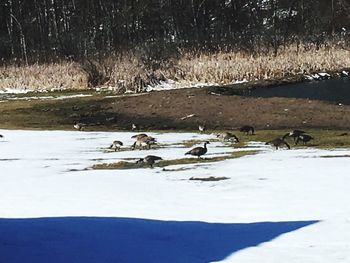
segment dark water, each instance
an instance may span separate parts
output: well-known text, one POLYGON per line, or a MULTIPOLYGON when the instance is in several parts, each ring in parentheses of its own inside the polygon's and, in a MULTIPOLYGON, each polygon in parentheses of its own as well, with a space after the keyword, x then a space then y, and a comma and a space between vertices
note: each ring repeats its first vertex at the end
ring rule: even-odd
POLYGON ((271 97, 303 98, 305 99, 329 101, 330 102, 346 104, 350 104, 350 78, 344 78, 342 79, 338 79, 319 81, 315 81, 302 83, 292 84, 280 86, 267 88, 258 88, 250 92, 247 96, 258 97, 262 97, 266 98, 271 97))

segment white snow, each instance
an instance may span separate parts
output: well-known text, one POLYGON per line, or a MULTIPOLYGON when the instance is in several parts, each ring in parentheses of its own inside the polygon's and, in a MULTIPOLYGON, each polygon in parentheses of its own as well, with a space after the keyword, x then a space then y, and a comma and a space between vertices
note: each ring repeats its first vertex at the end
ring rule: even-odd
POLYGON ((327 73, 323 72, 319 72, 321 73, 317 73, 309 75, 304 75, 304 78, 307 80, 323 80, 331 78, 331 75, 327 73))
MULTIPOLYGON (((144 91, 149 92, 153 91, 172 90, 176 89, 193 88, 201 88, 211 86, 220 86, 220 84, 218 83, 212 83, 208 82, 208 83, 203 82, 195 83, 182 83, 174 81, 169 79, 169 80, 164 81, 160 81, 159 84, 152 86, 151 84, 144 88, 144 91)), ((235 80, 230 84, 240 84, 248 82, 248 80, 244 78, 245 79, 239 80, 235 80)))
POLYGON ((23 94, 35 91, 31 89, 13 88, 3 88, 5 89, 0 89, 0 94, 23 94))
POLYGON ((75 98, 88 97, 93 95, 89 94, 75 94, 73 95, 68 95, 50 96, 38 96, 20 97, 16 97, 6 98, 9 100, 61 100, 75 98))
POLYGON ((146 86, 144 89, 147 92, 154 91, 169 90, 176 89, 177 83, 175 81, 171 80, 166 80, 168 81, 160 81, 159 84, 153 86, 151 85, 146 86))
MULTIPOLYGON (((167 146, 153 150, 143 150, 112 152, 105 151, 113 140, 122 140, 126 148, 132 144, 131 132, 87 132, 0 130, 4 138, 0 138, 0 218, 70 217, 75 216, 151 219, 158 220, 187 221, 233 224, 245 224, 256 223, 273 222, 279 225, 289 222, 316 221, 301 227, 284 231, 254 245, 246 245, 238 249, 233 249, 219 262, 306 262, 350 262, 350 207, 348 203, 350 199, 350 164, 349 160, 350 150, 320 150, 311 148, 286 150, 276 150, 259 142, 251 142, 251 149, 260 149, 260 154, 213 163, 171 166, 166 168, 188 167, 194 168, 177 171, 164 171, 160 168, 145 168, 130 170, 83 170, 96 163, 111 162, 124 158, 132 158, 131 162, 150 154, 158 155, 166 159, 183 158, 185 152, 190 149, 181 144, 185 140, 197 139, 203 141, 216 138, 212 135, 185 133, 149 133, 167 146), (213 182, 189 181, 190 177, 210 177, 229 177, 228 180, 213 182)), ((234 149, 218 141, 208 145, 208 156, 227 154, 234 149)), ((259 236, 263 234, 238 227, 237 240, 246 233, 259 236)), ((192 261, 186 261, 184 256, 181 261, 162 261, 166 262, 206 262, 198 258, 192 261)), ((264 235, 274 231, 273 224, 264 230, 264 235)))

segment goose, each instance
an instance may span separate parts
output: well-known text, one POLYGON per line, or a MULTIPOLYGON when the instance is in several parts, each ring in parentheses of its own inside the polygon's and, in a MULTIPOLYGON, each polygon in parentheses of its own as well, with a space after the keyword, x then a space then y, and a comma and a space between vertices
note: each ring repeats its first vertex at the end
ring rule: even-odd
POLYGON ((80 131, 83 131, 85 128, 86 124, 82 123, 75 123, 73 126, 74 128, 80 131))
POLYGON ((139 141, 138 139, 137 141, 135 141, 131 147, 132 150, 136 150, 134 149, 139 148, 139 150, 144 149, 149 146, 147 144, 147 143, 139 141))
POLYGON ((289 149, 290 149, 290 145, 282 138, 277 138, 275 139, 265 143, 265 145, 269 145, 269 144, 274 146, 276 147, 276 151, 280 146, 284 145, 289 149))
POLYGON ((144 136, 138 139, 134 143, 131 148, 133 151, 136 147, 139 148, 140 150, 143 149, 150 149, 152 145, 156 143, 156 139, 150 136, 144 136))
POLYGON ((199 125, 198 128, 198 129, 201 133, 205 131, 206 129, 206 127, 204 123, 203 125, 199 125))
POLYGON ((145 143, 146 144, 146 148, 149 149, 152 147, 150 146, 156 144, 157 141, 156 138, 149 136, 145 136, 147 137, 143 137, 138 140, 139 141, 141 141, 141 143, 145 143))
POLYGON ((153 168, 153 164, 157 161, 160 160, 164 160, 161 157, 152 155, 149 155, 145 157, 140 159, 136 162, 137 164, 141 163, 145 163, 149 165, 150 165, 151 168, 153 168))
POLYGON ((232 133, 228 132, 224 132, 226 133, 217 134, 217 138, 218 138, 223 141, 230 141, 237 142, 238 144, 239 140, 238 137, 232 133))
POLYGON ((197 156, 199 158, 206 153, 207 153, 207 149, 206 145, 211 143, 208 141, 207 140, 204 144, 204 147, 196 147, 185 153, 185 155, 190 155, 197 156))
POLYGON ((253 135, 255 131, 254 128, 254 127, 247 125, 242 126, 239 130, 241 132, 245 132, 248 136, 249 132, 251 132, 252 136, 253 135))
POLYGON ((297 138, 301 135, 305 133, 305 131, 299 130, 294 130, 286 134, 281 138, 286 139, 286 137, 290 137, 293 138, 294 142, 295 142, 297 138))
POLYGON ((148 137, 148 135, 144 133, 141 133, 139 134, 134 135, 130 138, 136 139, 137 139, 137 140, 142 138, 143 137, 148 137))
POLYGON ((306 134, 302 134, 298 136, 295 143, 297 146, 300 140, 301 141, 303 142, 303 145, 305 145, 310 141, 314 139, 312 136, 306 134))
POLYGON ((120 150, 121 146, 123 146, 123 143, 121 141, 115 140, 117 141, 113 141, 113 142, 110 146, 110 147, 108 148, 113 149, 114 147, 115 151, 120 150))

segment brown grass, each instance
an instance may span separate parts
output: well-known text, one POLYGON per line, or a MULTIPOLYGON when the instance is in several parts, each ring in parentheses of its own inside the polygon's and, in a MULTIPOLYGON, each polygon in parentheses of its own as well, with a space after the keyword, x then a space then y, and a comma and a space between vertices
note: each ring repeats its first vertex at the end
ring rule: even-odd
MULTIPOLYGON (((169 160, 162 160, 154 164, 154 167, 165 167, 173 165, 197 164, 218 162, 229 159, 239 158, 244 156, 253 155, 258 153, 258 151, 239 151, 230 153, 229 155, 221 156, 197 158, 184 158, 169 160)), ((134 162, 119 161, 114 163, 101 163, 93 165, 91 169, 103 170, 108 169, 106 170, 113 169, 128 169, 147 168, 151 166, 144 164, 137 164, 134 160, 134 162)))
POLYGON ((276 57, 272 53, 262 54, 255 56, 241 52, 231 53, 225 53, 221 52, 214 54, 200 54, 196 57, 192 57, 187 55, 180 59, 178 63, 186 74, 184 80, 190 82, 199 82, 225 84, 243 80, 252 81, 258 79, 278 79, 290 76, 302 74, 309 74, 322 71, 336 71, 341 69, 350 67, 350 54, 349 50, 335 47, 322 48, 318 50, 315 48, 306 49, 298 52, 296 46, 291 46, 279 52, 276 57))
POLYGON ((0 67, 0 89, 12 88, 36 90, 48 91, 66 89, 87 89, 87 76, 80 68, 79 64, 71 62, 59 62, 61 63, 41 64, 35 64, 28 66, 5 65, 0 67))
MULTIPOLYGON (((252 55, 245 52, 220 52, 207 54, 203 52, 183 52, 179 59, 169 59, 158 62, 156 66, 145 65, 143 56, 134 51, 123 55, 106 58, 97 63, 103 74, 108 74, 100 87, 108 87, 120 93, 128 91, 133 92, 141 92, 144 86, 157 84, 161 80, 168 79, 175 80, 177 86, 182 87, 203 83, 229 84, 236 81, 245 80, 250 81, 258 79, 278 79, 298 75, 324 71, 332 72, 339 71, 345 68, 350 68, 350 50, 335 46, 324 46, 319 49, 315 47, 305 46, 298 49, 295 44, 284 49, 280 49, 276 57, 272 52, 256 55, 252 55)), ((60 62, 60 63, 40 65, 36 64, 29 66, 0 66, 0 89, 9 88, 25 88, 38 90, 43 89, 86 89, 88 85, 88 75, 79 64, 71 62, 60 62)))

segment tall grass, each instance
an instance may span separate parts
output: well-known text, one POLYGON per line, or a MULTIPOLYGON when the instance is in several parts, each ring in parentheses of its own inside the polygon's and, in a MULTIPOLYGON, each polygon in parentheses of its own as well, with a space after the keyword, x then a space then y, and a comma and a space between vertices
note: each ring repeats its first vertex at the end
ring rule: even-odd
POLYGON ((88 68, 73 62, 63 62, 50 64, 23 66, 0 66, 0 89, 9 88, 24 88, 37 90, 46 89, 85 89, 92 86, 107 87, 121 93, 127 91, 140 92, 148 85, 156 85, 162 80, 170 79, 176 81, 177 87, 185 87, 200 83, 215 84, 228 84, 244 80, 250 81, 268 79, 279 79, 287 77, 324 71, 335 72, 350 67, 350 50, 333 45, 323 46, 318 49, 314 46, 301 46, 292 45, 280 50, 276 56, 271 52, 256 54, 249 54, 243 51, 231 52, 223 52, 219 51, 214 53, 196 52, 183 52, 176 58, 169 58, 162 60, 145 59, 144 55, 131 51, 125 54, 117 56, 111 56, 94 62, 94 70, 100 70, 99 78, 104 82, 93 82, 88 68))
POLYGON ((27 66, 7 65, 0 67, 0 89, 24 89, 44 91, 66 89, 85 89, 87 86, 87 76, 81 68, 79 64, 71 62, 59 62, 61 63, 41 64, 35 64, 27 66))

